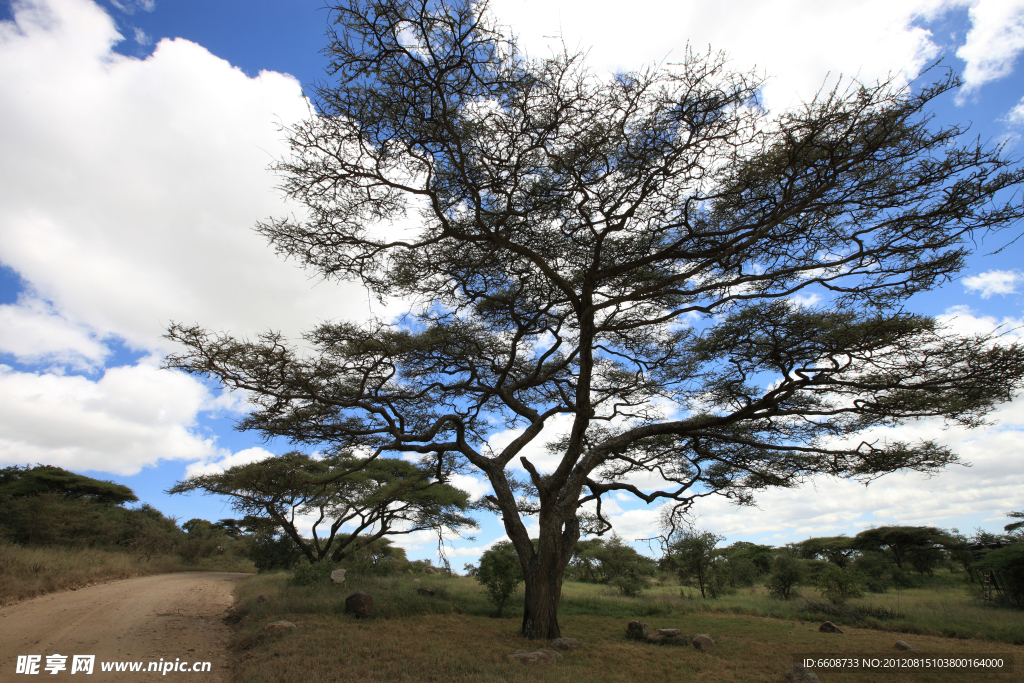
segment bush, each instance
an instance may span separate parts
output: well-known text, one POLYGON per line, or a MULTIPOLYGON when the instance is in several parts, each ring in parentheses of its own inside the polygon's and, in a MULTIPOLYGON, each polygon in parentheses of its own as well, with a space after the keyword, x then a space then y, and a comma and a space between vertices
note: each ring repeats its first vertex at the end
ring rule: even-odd
POLYGON ((489 600, 498 607, 496 616, 500 617, 505 603, 524 579, 522 568, 517 554, 511 542, 498 542, 490 549, 484 552, 480 560, 479 569, 476 577, 478 582, 484 586, 487 592, 489 600))
POLYGON ((326 561, 321 561, 310 564, 301 564, 295 567, 291 579, 292 585, 301 586, 309 586, 330 583, 331 579, 330 576, 332 572, 338 569, 338 565, 332 562, 326 561))
POLYGON ((628 568, 624 574, 614 577, 609 583, 617 588, 620 595, 627 597, 638 597, 648 585, 648 579, 634 568, 628 568))
POLYGON ((1001 590, 996 594, 1003 603, 1018 609, 1024 609, 1024 544, 1018 543, 1003 548, 995 549, 986 552, 978 566, 981 570, 994 572, 996 580, 1001 590))
POLYGON ((252 560, 259 573, 278 570, 290 570, 304 558, 301 550, 291 537, 286 534, 277 535, 269 532, 254 533, 249 542, 248 557, 252 560))
POLYGON ((892 570, 896 568, 894 563, 885 553, 869 551, 861 554, 853 563, 853 569, 862 576, 865 588, 872 593, 885 593, 892 584, 892 570))
POLYGON ((792 552, 785 552, 773 558, 772 571, 765 585, 774 599, 789 600, 793 594, 793 589, 803 581, 806 572, 803 564, 792 552))
POLYGON ((824 597, 836 605, 844 605, 848 599, 859 597, 863 595, 863 589, 861 580, 858 574, 852 570, 841 568, 835 565, 829 565, 819 574, 817 584, 824 597))

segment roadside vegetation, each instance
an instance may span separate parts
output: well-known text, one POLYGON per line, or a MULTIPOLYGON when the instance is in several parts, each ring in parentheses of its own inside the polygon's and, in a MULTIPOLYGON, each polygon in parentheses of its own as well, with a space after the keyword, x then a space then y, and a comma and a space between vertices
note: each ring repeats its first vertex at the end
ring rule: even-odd
POLYGON ((128 487, 79 475, 51 465, 0 468, 0 599, 0 605, 58 590, 73 589, 99 582, 142 575, 181 571, 254 571, 255 567, 250 557, 258 540, 255 535, 245 535, 235 526, 194 519, 180 525, 148 504, 142 504, 128 487))

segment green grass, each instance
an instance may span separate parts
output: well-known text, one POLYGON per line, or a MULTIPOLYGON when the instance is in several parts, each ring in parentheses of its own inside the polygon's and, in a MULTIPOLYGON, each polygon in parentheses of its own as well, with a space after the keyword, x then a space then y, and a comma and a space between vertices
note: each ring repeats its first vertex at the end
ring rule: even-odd
MULTIPOLYGON (((894 640, 906 639, 928 654, 998 654, 1024 665, 1020 613, 980 605, 968 587, 954 582, 939 589, 912 589, 851 602, 851 606, 898 602, 903 618, 887 620, 833 617, 829 620, 844 624, 844 635, 817 632, 821 619, 806 610, 806 600, 774 601, 758 588, 712 600, 682 598, 679 586, 654 586, 639 598, 619 597, 601 585, 565 583, 559 621, 563 635, 578 638, 585 646, 554 666, 536 668, 506 660, 513 650, 545 646, 543 642, 528 642, 519 635, 523 590, 506 604, 504 618, 497 619, 480 586, 471 578, 456 577, 404 576, 386 578, 350 577, 347 586, 322 585, 309 587, 290 586, 287 573, 260 575, 241 582, 236 590, 235 679, 236 683, 355 681, 451 681, 455 682, 542 681, 601 683, 675 680, 730 681, 782 681, 782 672, 799 656, 822 653, 855 655, 894 653, 894 640), (646 621, 651 628, 681 628, 684 634, 709 633, 719 646, 715 653, 701 653, 690 647, 657 647, 625 639, 625 625, 631 618, 646 621), (375 597, 375 618, 362 621, 344 613, 344 598, 360 589, 375 597), (295 630, 265 633, 263 625, 281 618, 298 624, 295 630), (437 588, 436 597, 418 596, 416 587, 437 588)), ((1021 680, 1017 673, 965 678, 962 672, 903 672, 887 673, 876 680, 911 681, 1021 680)), ((825 683, 875 680, 871 674, 829 672, 825 683)), ((812 599, 820 599, 814 591, 804 591, 812 599)))
POLYGON ((0 606, 55 591, 79 588, 103 581, 128 578, 136 576, 185 571, 255 571, 251 562, 227 556, 208 557, 193 565, 186 564, 179 555, 155 555, 148 559, 123 551, 109 551, 92 548, 76 548, 64 546, 48 547, 25 547, 0 542, 0 606))

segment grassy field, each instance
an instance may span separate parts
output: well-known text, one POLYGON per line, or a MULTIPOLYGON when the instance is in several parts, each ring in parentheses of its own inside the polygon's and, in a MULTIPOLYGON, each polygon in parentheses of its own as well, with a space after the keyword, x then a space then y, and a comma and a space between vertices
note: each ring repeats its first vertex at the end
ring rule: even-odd
MULTIPOLYGON (((756 589, 709 601, 681 597, 679 586, 654 586, 638 599, 614 596, 602 585, 566 583, 559 618, 563 636, 579 639, 584 647, 552 666, 525 665, 506 659, 512 651, 546 646, 543 641, 529 642, 520 637, 521 597, 511 600, 502 619, 492 618, 493 608, 474 579, 457 577, 402 576, 394 578, 350 578, 348 586, 290 586, 287 574, 265 574, 245 580, 238 586, 233 649, 236 659, 236 683, 357 681, 460 682, 537 681, 602 683, 697 680, 714 682, 783 681, 783 672, 799 657, 816 653, 836 656, 895 655, 894 642, 902 638, 932 656, 996 655, 1016 661, 1017 670, 1007 673, 949 671, 819 672, 823 683, 850 681, 1020 681, 1024 661, 1024 619, 1021 614, 977 604, 969 588, 950 584, 933 590, 916 589, 859 600, 849 606, 888 608, 893 618, 833 615, 830 620, 843 625, 844 634, 819 633, 820 615, 807 610, 808 601, 775 602, 756 589), (718 645, 714 653, 702 653, 690 647, 659 647, 625 639, 625 624, 633 618, 647 622, 650 628, 680 628, 684 634, 709 633, 718 645), (375 618, 359 621, 344 613, 344 598, 359 589, 371 594, 375 601, 375 618), (282 619, 297 623, 297 628, 281 632, 262 630, 267 623, 282 619), (437 589, 434 598, 416 594, 419 586, 437 589)), ((805 598, 820 599, 813 591, 804 591, 805 598)))
POLYGON ((73 589, 104 581, 144 575, 185 571, 255 571, 251 562, 230 557, 218 556, 203 559, 195 564, 186 564, 179 555, 155 555, 150 559, 122 551, 106 551, 92 548, 50 547, 22 547, 14 544, 0 543, 0 606, 55 591, 73 589))

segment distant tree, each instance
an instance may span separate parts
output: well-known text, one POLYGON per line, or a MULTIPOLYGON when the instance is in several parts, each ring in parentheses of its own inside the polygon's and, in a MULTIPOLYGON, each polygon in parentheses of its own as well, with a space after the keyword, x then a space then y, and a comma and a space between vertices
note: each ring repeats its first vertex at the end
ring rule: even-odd
POLYGON ((1020 193, 1024 172, 997 147, 963 140, 964 127, 934 127, 926 112, 932 101, 958 85, 953 77, 901 87, 889 82, 838 87, 791 111, 770 115, 757 102, 763 79, 727 70, 724 56, 684 54, 678 63, 601 77, 588 70, 580 53, 528 59, 488 13, 486 1, 347 0, 331 7, 334 28, 326 52, 332 79, 319 87, 312 117, 288 130, 292 154, 278 165, 286 194, 304 205, 303 219, 268 220, 258 228, 278 249, 326 278, 358 279, 378 297, 418 302, 405 322, 325 323, 308 333, 302 352, 273 332, 249 342, 191 325, 172 325, 168 336, 185 347, 165 365, 213 377, 248 394, 256 406, 240 426, 317 447, 418 455, 440 475, 466 462, 487 477, 494 492, 484 500, 501 517, 527 578, 522 633, 529 638, 555 638, 563 574, 582 533, 608 529, 603 498, 627 493, 644 502, 688 506, 699 496, 722 495, 743 503, 767 487, 792 486, 816 474, 867 480, 896 470, 937 471, 957 458, 939 443, 854 439, 865 430, 933 416, 971 427, 1019 388, 1024 374, 1024 351, 991 335, 961 336, 934 319, 908 311, 907 300, 957 277, 978 237, 1013 226, 1024 214, 1020 193), (551 446, 560 458, 544 473, 523 454, 563 419, 571 425, 551 446), (496 429, 519 430, 501 449, 487 440, 496 429), (532 544, 523 515, 538 514, 539 545, 532 544), (665 482, 648 491, 631 482, 654 473, 665 482), (389 226, 411 215, 414 222, 399 233, 389 226), (821 298, 814 306, 797 302, 811 293, 821 298))
POLYGON ((1007 516, 1013 519, 1020 519, 1021 521, 1011 523, 1004 526, 1004 529, 1011 539, 1019 542, 1024 540, 1024 511, 1011 511, 1006 513, 1007 516))
POLYGON ((432 480, 430 471, 404 460, 381 458, 367 462, 344 453, 315 458, 299 452, 291 452, 265 461, 232 467, 221 473, 194 476, 176 484, 167 493, 179 494, 197 491, 229 497, 235 510, 252 517, 264 517, 285 532, 311 563, 327 559, 338 562, 382 537, 444 527, 452 530, 477 524, 462 514, 469 506, 468 494, 447 484, 432 480), (296 515, 313 515, 312 538, 306 538, 300 532, 296 515), (356 530, 349 534, 339 534, 342 525, 353 524, 356 530))
POLYGON ((500 618, 507 599, 514 593, 519 584, 523 582, 524 577, 519 559, 512 544, 506 541, 502 541, 495 544, 482 554, 476 576, 477 581, 485 587, 488 597, 498 610, 496 616, 500 618))
POLYGON ((905 564, 914 556, 919 557, 918 566, 930 566, 940 558, 942 549, 956 546, 958 541, 947 532, 934 527, 889 526, 870 529, 860 532, 853 540, 853 546, 862 551, 886 551, 890 552, 898 568, 903 570, 905 564))
POLYGON ((71 472, 55 466, 39 465, 33 467, 24 467, 12 466, 0 470, 0 495, 19 497, 49 493, 62 495, 66 498, 80 498, 107 505, 122 505, 129 502, 137 502, 138 498, 129 487, 109 481, 96 479, 71 472))
POLYGON ((669 545, 670 556, 682 583, 697 586, 701 593, 702 598, 717 597, 717 589, 722 577, 715 574, 722 572, 721 551, 715 548, 725 538, 706 531, 686 530, 677 535, 669 545))
POLYGON ((771 570, 772 561, 776 551, 772 546, 755 544, 748 542, 738 541, 722 549, 730 564, 736 563, 749 562, 758 577, 768 574, 771 570))
POLYGON ((819 575, 817 581, 818 586, 825 598, 837 605, 844 605, 849 599, 863 596, 863 583, 858 572, 848 568, 843 568, 836 564, 829 564, 819 575))
POLYGON ((846 567, 853 556, 858 552, 854 544, 854 539, 842 535, 834 537, 823 537, 811 538, 796 544, 796 549, 802 557, 809 559, 820 559, 825 560, 841 568, 846 567))
POLYGON ((777 599, 788 600, 792 597, 794 588, 803 582, 806 575, 806 570, 804 565, 794 552, 788 549, 784 549, 777 554, 772 563, 772 570, 765 584, 771 595, 777 599))

